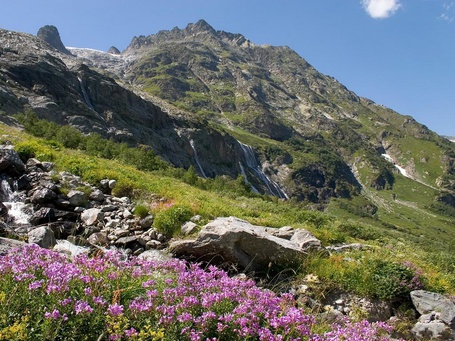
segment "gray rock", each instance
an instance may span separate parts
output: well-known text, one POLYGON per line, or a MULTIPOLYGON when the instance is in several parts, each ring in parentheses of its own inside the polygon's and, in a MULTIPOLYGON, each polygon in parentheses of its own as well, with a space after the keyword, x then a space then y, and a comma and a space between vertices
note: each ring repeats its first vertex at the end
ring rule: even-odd
POLYGON ((415 324, 411 331, 413 335, 414 335, 420 340, 454 340, 453 336, 453 332, 447 325, 440 321, 433 321, 429 323, 423 323, 419 322, 415 324))
POLYGON ((248 222, 234 217, 227 218, 218 218, 204 226, 195 240, 184 240, 171 243, 170 248, 171 252, 178 256, 186 257, 190 256, 200 260, 205 260, 217 262, 217 257, 219 262, 224 263, 229 262, 237 264, 246 269, 266 269, 271 264, 275 264, 286 265, 296 260, 306 256, 309 250, 316 250, 317 239, 304 231, 295 238, 296 242, 276 237, 268 233, 266 227, 252 225, 248 222), (304 240, 308 240, 308 245, 305 244, 304 240))
POLYGON ((33 230, 28 233, 28 242, 30 243, 34 243, 40 246, 40 247, 49 249, 54 247, 56 245, 56 241, 54 233, 48 226, 42 226, 33 230))
POLYGON ((274 229, 270 232, 274 235, 280 238, 282 238, 290 240, 294 234, 295 233, 295 229, 290 226, 285 226, 278 229, 274 229))
POLYGON ((117 229, 113 231, 113 233, 116 237, 120 238, 121 237, 127 236, 129 233, 129 231, 125 229, 117 229))
POLYGON ((47 203, 57 198, 57 194, 53 191, 51 189, 45 188, 40 188, 34 192, 31 198, 31 202, 36 204, 40 204, 47 203))
POLYGON ((158 248, 163 244, 157 240, 150 240, 146 242, 146 247, 149 249, 156 249, 158 248))
POLYGON ((196 215, 192 217, 191 216, 190 221, 191 221, 195 223, 197 223, 201 221, 202 219, 201 215, 196 215))
POLYGON ((84 192, 76 190, 71 190, 67 195, 69 201, 71 205, 71 206, 75 207, 80 206, 82 207, 86 205, 88 199, 84 192))
POLYGON ((422 315, 427 314, 434 312, 438 312, 441 320, 449 326, 454 327, 455 325, 455 303, 451 300, 440 294, 422 290, 411 291, 411 298, 414 305, 417 311, 422 315))
POLYGON ((118 206, 112 205, 104 205, 101 207, 101 211, 104 212, 112 212, 118 210, 118 206))
POLYGON ((122 213, 123 217, 126 219, 133 219, 134 217, 133 213, 131 213, 131 211, 127 209, 125 209, 122 213))
POLYGON ((148 215, 139 221, 139 225, 144 229, 149 229, 152 225, 154 221, 154 216, 152 215, 148 215))
POLYGON ((25 172, 25 165, 20 158, 17 152, 14 150, 12 145, 0 145, 0 172, 5 172, 9 174, 15 175, 19 175, 25 172))
POLYGON ((117 181, 115 180, 109 180, 108 184, 108 188, 111 189, 115 188, 115 187, 117 183, 117 181))
POLYGON ((41 168, 46 172, 50 172, 55 166, 55 164, 51 162, 42 162, 41 164, 41 168))
POLYGON ((53 247, 53 250, 66 255, 69 257, 73 258, 78 255, 81 254, 87 254, 90 252, 90 248, 76 245, 66 240, 57 240, 57 244, 53 247))
POLYGON ((307 250, 305 251, 323 250, 322 245, 320 240, 319 240, 309 232, 303 229, 299 229, 295 231, 290 240, 291 243, 295 243, 296 244, 301 248, 307 250))
POLYGON ((55 26, 49 25, 47 25, 42 27, 38 30, 37 37, 41 39, 59 51, 70 56, 71 54, 65 47, 61 40, 58 30, 55 26))
POLYGON ((103 211, 102 213, 101 210, 97 208, 90 208, 92 209, 88 209, 81 213, 81 219, 84 224, 88 226, 90 226, 94 225, 98 222, 102 222, 104 217, 103 211))
POLYGON ((91 200, 93 200, 99 202, 103 202, 104 200, 104 193, 100 190, 99 189, 95 189, 94 191, 90 193, 89 198, 91 200))
POLYGON ((134 251, 145 246, 146 246, 146 242, 139 236, 134 235, 132 236, 127 236, 120 238, 115 241, 115 245, 119 247, 128 248, 129 248, 134 251))
POLYGON ((58 220, 65 221, 76 221, 79 216, 77 213, 73 212, 64 211, 52 208, 47 207, 43 207, 33 213, 29 220, 32 225, 38 225, 45 224, 58 221, 58 220))
POLYGON ((23 247, 27 243, 16 240, 7 238, 0 237, 0 256, 3 255, 7 254, 11 249, 16 248, 23 247))
POLYGON ((91 244, 95 245, 106 246, 109 244, 109 240, 106 233, 102 232, 98 232, 91 234, 87 239, 87 241, 91 244))
POLYGON ((196 232, 197 228, 197 224, 191 221, 187 222, 181 227, 181 233, 184 235, 189 235, 195 232, 196 232))
POLYGON ((159 250, 147 250, 139 255, 138 258, 141 259, 145 260, 150 261, 164 262, 169 260, 172 259, 172 255, 166 252, 159 250))

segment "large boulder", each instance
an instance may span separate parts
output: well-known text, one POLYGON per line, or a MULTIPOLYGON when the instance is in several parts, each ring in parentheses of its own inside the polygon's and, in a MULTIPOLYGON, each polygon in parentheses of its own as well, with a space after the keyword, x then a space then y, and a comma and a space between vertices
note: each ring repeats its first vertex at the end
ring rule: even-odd
POLYGON ((455 303, 450 299, 440 294, 422 290, 416 290, 411 292, 411 298, 414 305, 417 311, 422 315, 427 314, 434 312, 439 313, 439 317, 443 322, 452 327, 455 327, 455 303))
POLYGON ((309 251, 322 250, 321 242, 305 230, 294 230, 295 238, 286 234, 286 238, 281 238, 271 234, 277 230, 266 227, 253 225, 246 221, 233 217, 223 217, 215 220, 204 226, 195 240, 182 240, 171 243, 170 248, 171 252, 177 256, 182 257, 208 261, 220 264, 235 264, 249 270, 264 270, 273 265, 284 266, 305 256, 309 251))
POLYGON ((418 321, 412 329, 412 332, 418 340, 425 340, 429 339, 434 340, 455 340, 455 302, 452 300, 440 294, 422 290, 411 291, 411 299, 416 309, 421 315, 418 321))
POLYGON ((79 214, 74 212, 64 211, 52 208, 47 207, 43 207, 38 210, 34 212, 30 219, 29 219, 31 224, 37 226, 35 225, 47 224, 52 222, 61 221, 75 221, 79 218, 79 214))
POLYGON ((53 248, 56 244, 56 239, 54 233, 50 227, 46 226, 42 226, 33 230, 28 233, 28 242, 30 243, 34 243, 40 246, 40 247, 49 249, 53 248))
POLYGON ((14 150, 12 145, 0 145, 0 172, 4 172, 13 175, 20 175, 24 173, 25 169, 25 165, 20 158, 17 152, 14 150))
POLYGON ((10 250, 14 248, 18 248, 23 247, 27 243, 16 240, 7 238, 4 238, 0 237, 0 256, 3 255, 7 254, 9 251, 10 250))

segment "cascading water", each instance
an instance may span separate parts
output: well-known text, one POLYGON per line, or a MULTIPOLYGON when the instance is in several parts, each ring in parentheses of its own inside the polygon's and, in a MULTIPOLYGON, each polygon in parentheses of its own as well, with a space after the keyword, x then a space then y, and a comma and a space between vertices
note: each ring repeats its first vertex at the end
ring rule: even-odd
POLYGON ((94 107, 93 106, 86 90, 85 85, 82 79, 83 78, 78 77, 78 79, 80 86, 83 97, 86 104, 91 110, 95 111, 94 107))
MULTIPOLYGON (((270 194, 274 195, 282 199, 289 199, 288 195, 284 192, 276 182, 267 177, 263 171, 260 163, 257 159, 255 155, 254 149, 250 146, 239 142, 240 145, 243 152, 246 167, 251 170, 256 177, 266 186, 270 194)), ((244 180, 248 182, 245 172, 241 163, 239 163, 242 175, 246 178, 244 180)), ((254 186, 252 190, 255 190, 254 186)))
POLYGON ((8 211, 8 222, 18 226, 28 225, 31 214, 31 210, 23 201, 24 198, 21 195, 17 190, 17 182, 15 181, 12 189, 8 181, 2 179, 1 184, 1 188, 3 204, 7 207, 8 211))
POLYGON ((241 162, 239 162, 239 166, 240 168, 241 174, 244 178, 246 184, 250 185, 253 192, 258 194, 260 193, 248 180, 248 178, 243 166, 241 162))
POLYGON ((193 151, 193 155, 196 163, 198 166, 202 176, 205 178, 207 178, 206 174, 205 173, 199 160, 197 152, 195 146, 194 142, 192 139, 188 142, 190 142, 190 145, 193 151))

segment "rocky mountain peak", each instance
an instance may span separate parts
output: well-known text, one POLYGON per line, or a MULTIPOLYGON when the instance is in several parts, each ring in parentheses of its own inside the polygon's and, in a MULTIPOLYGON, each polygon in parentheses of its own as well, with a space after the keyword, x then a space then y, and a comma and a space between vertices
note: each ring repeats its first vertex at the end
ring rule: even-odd
POLYGON ((108 53, 117 55, 121 54, 121 53, 117 47, 113 46, 111 46, 107 52, 108 53))
POLYGON ((70 55, 72 54, 65 48, 65 47, 61 40, 60 35, 58 30, 55 26, 51 25, 47 25, 42 27, 38 30, 37 37, 44 41, 59 51, 65 54, 70 55))
POLYGON ((193 23, 188 24, 184 31, 187 33, 193 34, 202 33, 209 33, 216 34, 216 33, 215 29, 204 20, 200 18, 200 20, 193 24, 193 23))

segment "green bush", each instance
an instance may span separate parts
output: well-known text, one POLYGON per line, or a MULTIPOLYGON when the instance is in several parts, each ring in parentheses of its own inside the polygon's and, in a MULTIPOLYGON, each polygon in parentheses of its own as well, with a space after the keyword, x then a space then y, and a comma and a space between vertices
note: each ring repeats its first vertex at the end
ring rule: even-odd
POLYGON ((417 289, 421 289, 422 285, 420 281, 420 272, 411 266, 400 263, 396 263, 377 259, 371 261, 369 265, 372 271, 371 280, 373 285, 375 296, 382 300, 397 301, 408 299, 410 292, 417 289))
POLYGON ((192 215, 192 211, 189 207, 185 206, 175 205, 165 210, 161 211, 156 214, 154 222, 154 226, 162 233, 168 236, 171 236, 177 233, 180 229, 182 224, 190 219, 192 215))
POLYGON ((133 197, 134 195, 134 191, 136 187, 132 181, 126 180, 120 180, 122 181, 118 181, 114 188, 112 190, 112 195, 116 196, 117 197, 133 197))
POLYGON ((147 206, 139 204, 140 205, 136 205, 133 211, 133 214, 141 218, 142 219, 146 217, 149 213, 149 210, 147 206))

